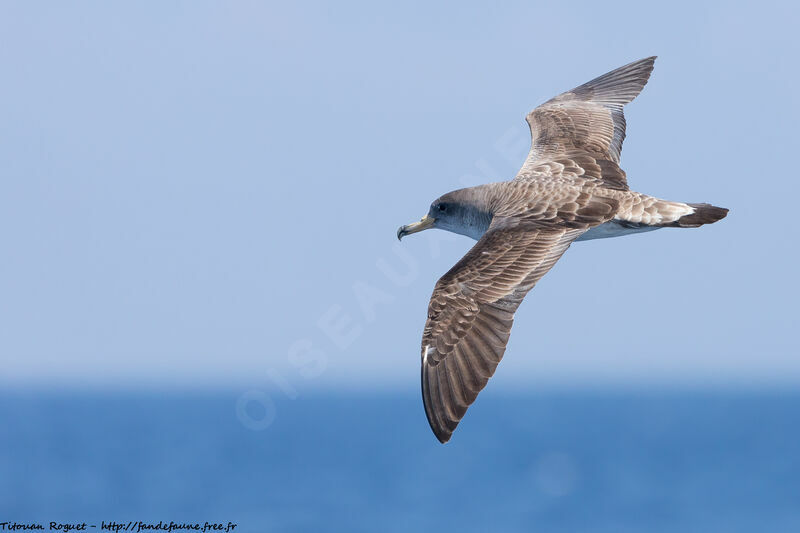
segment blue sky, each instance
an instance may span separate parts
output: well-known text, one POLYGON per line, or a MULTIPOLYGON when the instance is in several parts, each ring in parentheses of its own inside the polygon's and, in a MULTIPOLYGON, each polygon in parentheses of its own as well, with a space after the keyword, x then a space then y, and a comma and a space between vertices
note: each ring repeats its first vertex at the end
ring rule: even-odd
POLYGON ((432 231, 396 242, 396 227, 419 218, 438 195, 461 186, 511 178, 524 158, 529 140, 524 117, 536 104, 635 58, 659 55, 650 84, 626 110, 629 128, 621 162, 633 188, 671 200, 714 203, 732 209, 728 220, 699 230, 669 230, 612 240, 577 243, 530 294, 517 315, 514 334, 496 380, 508 383, 763 384, 800 383, 796 225, 793 204, 800 191, 793 163, 798 141, 797 7, 789 3, 539 3, 404 3, 400 5, 238 2, 106 3, 4 3, 0 7, 0 71, 3 75, 0 127, 0 296, 0 380, 16 384, 153 384, 218 385, 269 382, 288 391, 306 387, 417 387, 420 335, 434 282, 473 244, 465 238, 432 231))

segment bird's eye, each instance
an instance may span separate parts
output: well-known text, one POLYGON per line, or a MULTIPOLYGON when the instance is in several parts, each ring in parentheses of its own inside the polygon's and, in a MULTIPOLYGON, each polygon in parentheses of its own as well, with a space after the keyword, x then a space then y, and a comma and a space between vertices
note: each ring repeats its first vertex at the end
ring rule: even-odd
POLYGON ((437 207, 440 212, 446 211, 446 205, 441 203, 437 205, 437 207))

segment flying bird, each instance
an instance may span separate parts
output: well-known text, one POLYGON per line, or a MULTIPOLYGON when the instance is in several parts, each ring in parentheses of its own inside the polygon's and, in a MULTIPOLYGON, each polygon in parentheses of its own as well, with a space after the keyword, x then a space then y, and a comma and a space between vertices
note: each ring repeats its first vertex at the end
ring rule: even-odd
POLYGON ((478 242, 436 284, 430 300, 421 349, 421 377, 424 408, 430 426, 440 442, 447 442, 470 406, 492 376, 505 351, 516 310, 528 292, 544 276, 574 241, 614 237, 670 227, 692 229, 724 218, 729 210, 708 204, 667 201, 631 190, 619 162, 626 127, 623 106, 633 100, 647 83, 656 58, 651 57, 625 65, 547 101, 526 115, 532 138, 531 150, 514 179, 452 191, 433 201, 428 212, 420 221, 398 228, 398 238, 433 227, 472 237, 478 242))

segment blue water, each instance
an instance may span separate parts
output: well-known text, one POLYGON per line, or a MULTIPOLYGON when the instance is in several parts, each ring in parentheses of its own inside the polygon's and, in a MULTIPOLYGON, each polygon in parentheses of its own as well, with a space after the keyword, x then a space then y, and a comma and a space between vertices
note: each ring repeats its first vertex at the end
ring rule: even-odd
MULTIPOLYGON (((441 446, 429 432, 417 394, 303 394, 292 400, 276 396, 273 423, 261 432, 247 429, 235 412, 238 393, 8 394, 0 396, 0 521, 81 521, 176 520, 237 522, 239 531, 281 531, 404 532, 421 530, 583 532, 668 531, 800 532, 800 394, 712 393, 563 393, 480 397, 449 445, 441 446)), ((251 404, 249 414, 256 419, 264 414, 251 404)))

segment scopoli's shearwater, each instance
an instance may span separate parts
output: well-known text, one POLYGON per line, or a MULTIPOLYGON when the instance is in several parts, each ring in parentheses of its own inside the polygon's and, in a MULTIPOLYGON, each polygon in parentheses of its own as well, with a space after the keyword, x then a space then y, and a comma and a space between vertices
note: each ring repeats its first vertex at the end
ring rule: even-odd
POLYGON ((430 228, 439 228, 475 238, 478 242, 434 287, 422 340, 422 393, 426 416, 435 435, 443 443, 448 441, 465 413, 494 372, 505 351, 515 312, 525 296, 574 241, 612 237, 667 227, 692 228, 723 219, 729 210, 705 204, 666 201, 630 190, 619 162, 626 124, 622 108, 639 94, 651 74, 656 57, 648 57, 617 69, 543 103, 526 116, 533 137, 530 153, 514 180, 457 190, 443 195, 432 203, 428 213, 418 222, 398 228, 398 238, 430 228))

